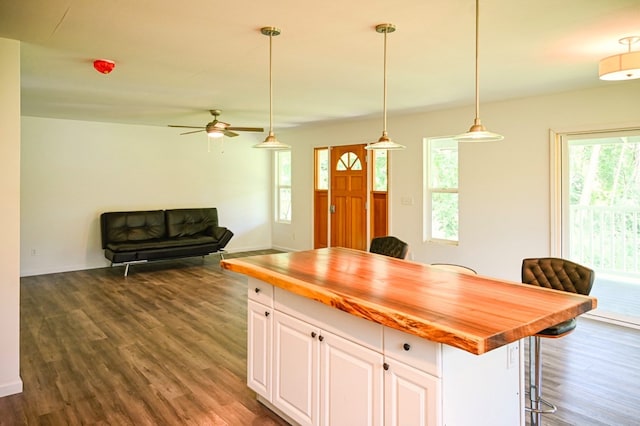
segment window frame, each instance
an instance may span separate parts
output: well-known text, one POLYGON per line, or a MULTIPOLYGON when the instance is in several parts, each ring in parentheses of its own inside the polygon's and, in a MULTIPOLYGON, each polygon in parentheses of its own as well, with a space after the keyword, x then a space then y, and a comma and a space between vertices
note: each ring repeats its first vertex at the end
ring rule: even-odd
POLYGON ((292 222, 292 206, 293 202, 292 191, 292 165, 291 150, 276 150, 274 153, 274 161, 275 165, 274 170, 274 218, 276 223, 291 224, 292 222), (282 182, 282 162, 281 155, 288 154, 289 169, 288 174, 288 184, 282 182), (286 213, 283 219, 282 204, 282 190, 285 190, 288 189, 289 195, 288 216, 286 213))
POLYGON ((424 204, 423 225, 423 241, 449 245, 459 245, 460 235, 460 228, 459 219, 460 215, 459 192, 459 177, 460 173, 459 154, 459 142, 451 136, 445 136, 443 137, 425 137, 423 140, 423 179, 424 204), (447 186, 436 187, 432 185, 432 176, 431 171, 434 166, 432 155, 432 142, 448 140, 455 145, 457 176, 455 187, 447 186), (434 237, 433 220, 433 198, 434 194, 456 194, 458 197, 456 223, 457 221, 456 239, 434 237))

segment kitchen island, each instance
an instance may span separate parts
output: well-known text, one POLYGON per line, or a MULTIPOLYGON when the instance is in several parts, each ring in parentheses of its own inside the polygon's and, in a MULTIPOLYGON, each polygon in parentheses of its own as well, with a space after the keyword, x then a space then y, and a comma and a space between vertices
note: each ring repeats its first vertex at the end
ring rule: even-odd
POLYGON ((249 276, 248 305, 248 383, 261 401, 290 421, 301 424, 405 424, 454 425, 477 424, 507 425, 524 424, 523 362, 521 338, 595 308, 596 300, 590 297, 554 291, 492 278, 446 271, 426 265, 345 248, 328 248, 315 250, 223 260, 220 264, 226 269, 249 276))

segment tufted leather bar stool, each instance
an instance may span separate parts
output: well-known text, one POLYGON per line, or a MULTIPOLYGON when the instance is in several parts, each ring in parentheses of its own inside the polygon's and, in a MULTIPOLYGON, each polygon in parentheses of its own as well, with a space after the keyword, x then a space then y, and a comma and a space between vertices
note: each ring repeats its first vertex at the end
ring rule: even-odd
POLYGON ((439 269, 462 273, 470 274, 474 275, 478 273, 473 269, 469 267, 461 265, 456 264, 442 263, 432 263, 429 265, 439 269))
MULTIPOLYGON (((589 294, 594 283, 595 275, 592 269, 564 259, 548 257, 546 258, 532 258, 524 259, 522 263, 522 283, 553 289, 585 295, 589 294)), ((542 414, 552 413, 556 411, 556 406, 542 398, 542 366, 540 348, 541 338, 557 338, 562 337, 573 331, 576 326, 576 319, 573 318, 539 332, 529 338, 529 398, 530 406, 525 409, 531 413, 531 425, 541 425, 542 414)))
POLYGON ((408 244, 394 236, 383 236, 373 238, 370 245, 369 252, 380 254, 401 259, 405 259, 408 252, 408 244))

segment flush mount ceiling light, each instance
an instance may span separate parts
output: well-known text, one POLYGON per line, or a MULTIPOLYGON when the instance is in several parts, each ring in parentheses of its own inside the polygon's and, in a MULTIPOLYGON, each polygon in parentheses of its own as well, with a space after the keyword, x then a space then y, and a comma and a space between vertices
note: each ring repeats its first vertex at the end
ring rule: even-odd
POLYGON ((459 142, 484 142, 499 141, 505 138, 501 135, 488 131, 481 122, 479 112, 479 0, 476 0, 475 27, 475 117, 473 125, 470 127, 469 131, 454 138, 459 142))
POLYGON ((388 136, 386 127, 387 125, 387 34, 394 32, 397 28, 392 24, 387 23, 383 24, 380 24, 375 27, 376 32, 384 34, 384 67, 383 72, 384 76, 383 93, 383 128, 382 135, 377 142, 367 145, 364 149, 371 150, 398 150, 406 148, 404 146, 392 141, 388 136))
POLYGON ((633 36, 620 39, 619 43, 628 46, 628 52, 626 53, 610 56, 601 60, 599 64, 599 76, 600 80, 613 81, 630 80, 640 78, 640 51, 631 52, 631 46, 640 40, 640 36, 633 36))
POLYGON ((280 29, 273 27, 263 27, 260 32, 264 35, 269 36, 269 88, 270 110, 270 120, 269 133, 264 141, 254 146, 254 148, 269 149, 289 149, 291 146, 278 141, 273 130, 273 93, 272 70, 272 41, 273 37, 278 35, 281 33, 280 29))

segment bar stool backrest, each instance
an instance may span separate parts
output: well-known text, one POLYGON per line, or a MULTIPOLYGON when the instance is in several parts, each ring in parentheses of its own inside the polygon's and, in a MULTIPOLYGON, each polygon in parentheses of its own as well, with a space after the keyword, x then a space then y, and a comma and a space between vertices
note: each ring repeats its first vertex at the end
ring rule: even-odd
POLYGON ((408 252, 408 244, 394 236, 383 236, 373 238, 370 245, 369 252, 380 254, 401 259, 405 259, 408 252))
POLYGON ((589 295, 593 285, 595 277, 595 273, 592 269, 562 258, 547 257, 545 258, 532 258, 524 259, 522 263, 522 282, 526 284, 530 284, 542 287, 585 295, 589 295))

